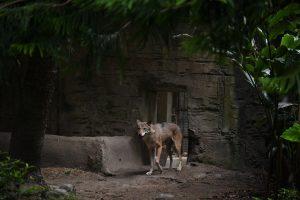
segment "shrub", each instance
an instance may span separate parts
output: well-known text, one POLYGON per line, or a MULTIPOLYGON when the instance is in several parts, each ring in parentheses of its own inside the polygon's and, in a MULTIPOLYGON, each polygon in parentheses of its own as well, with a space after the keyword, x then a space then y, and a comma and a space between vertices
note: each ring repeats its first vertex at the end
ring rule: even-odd
MULTIPOLYGON (((300 200, 300 193, 299 191, 295 189, 290 189, 282 188, 280 189, 279 189, 277 193, 272 195, 270 195, 272 196, 265 199, 269 200, 300 200)), ((262 199, 257 197, 253 197, 253 200, 262 200, 262 199)))
POLYGON ((34 186, 25 188, 21 188, 20 186, 27 182, 34 182, 34 178, 29 174, 35 170, 35 167, 29 165, 19 160, 13 159, 7 155, 9 154, 5 152, 0 152, 0 200, 17 199, 21 198, 21 196, 28 196, 28 195, 36 193, 38 191, 46 190, 46 188, 41 186, 40 187, 34 186))
POLYGON ((289 189, 281 188, 278 193, 277 195, 277 199, 282 200, 300 200, 300 194, 298 190, 294 189, 289 189))

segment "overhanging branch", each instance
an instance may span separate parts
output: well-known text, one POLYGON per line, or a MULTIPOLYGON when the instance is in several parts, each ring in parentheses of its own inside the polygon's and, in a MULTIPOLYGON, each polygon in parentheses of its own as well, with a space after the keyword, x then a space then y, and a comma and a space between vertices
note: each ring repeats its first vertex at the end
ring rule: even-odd
POLYGON ((24 2, 24 0, 15 0, 17 1, 7 2, 9 3, 4 3, 0 5, 0 9, 2 9, 10 6, 21 2, 24 2))

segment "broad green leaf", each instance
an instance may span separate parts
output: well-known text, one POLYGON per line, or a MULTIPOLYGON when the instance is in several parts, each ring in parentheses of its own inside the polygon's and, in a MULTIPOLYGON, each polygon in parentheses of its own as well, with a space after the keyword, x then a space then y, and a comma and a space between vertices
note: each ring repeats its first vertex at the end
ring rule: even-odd
POLYGON ((268 63, 265 62, 262 58, 258 58, 255 63, 255 70, 257 71, 261 71, 269 67, 268 63))
POLYGON ((256 60, 254 56, 246 56, 244 59, 245 62, 249 64, 254 65, 256 60))
POLYGON ((300 143, 300 125, 299 123, 295 123, 293 126, 284 131, 282 135, 281 134, 281 138, 282 138, 291 142, 296 142, 300 143))
POLYGON ((250 64, 246 64, 245 69, 246 71, 252 74, 254 71, 254 66, 250 64))
POLYGON ((263 48, 260 52, 262 56, 268 58, 272 57, 272 55, 276 52, 276 48, 274 46, 270 46, 270 50, 268 46, 267 46, 263 48), (271 56, 270 54, 271 52, 271 56))
POLYGON ((262 89, 270 93, 285 94, 286 94, 294 89, 292 88, 300 88, 300 84, 299 86, 300 80, 300 68, 298 67, 289 67, 291 68, 287 68, 281 76, 273 77, 260 77, 259 80, 262 86, 262 89))
POLYGON ((260 76, 259 81, 261 84, 262 90, 267 92, 271 94, 276 93, 280 93, 280 87, 278 83, 274 79, 267 77, 261 77, 260 76))
POLYGON ((286 46, 286 47, 291 49, 295 49, 300 45, 300 41, 298 37, 288 34, 285 34, 282 38, 281 42, 281 46, 286 46))

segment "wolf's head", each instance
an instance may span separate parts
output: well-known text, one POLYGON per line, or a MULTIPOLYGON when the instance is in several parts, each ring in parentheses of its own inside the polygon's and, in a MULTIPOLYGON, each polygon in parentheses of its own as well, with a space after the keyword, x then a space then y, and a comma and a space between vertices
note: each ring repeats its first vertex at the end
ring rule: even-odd
POLYGON ((149 133, 151 133, 156 132, 151 128, 151 124, 147 122, 143 122, 139 120, 137 120, 138 132, 139 135, 143 137, 144 136, 149 133))

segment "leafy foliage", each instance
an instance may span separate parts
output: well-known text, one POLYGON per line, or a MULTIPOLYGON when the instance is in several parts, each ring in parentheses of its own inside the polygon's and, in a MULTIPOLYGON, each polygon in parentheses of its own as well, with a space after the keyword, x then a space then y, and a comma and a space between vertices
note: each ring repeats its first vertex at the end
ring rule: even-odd
MULTIPOLYGON (((260 56, 258 62, 261 61, 255 67, 260 69, 258 76, 262 89, 269 93, 286 94, 292 91, 297 91, 297 88, 300 88, 300 50, 298 36, 288 34, 284 34, 282 38, 279 46, 271 45, 273 46, 263 48, 260 53, 260 56)), ((257 76, 255 73, 253 76, 257 76)))
POLYGON ((263 91, 284 95, 292 91, 297 91, 300 85, 300 58, 299 33, 298 28, 300 23, 299 16, 299 10, 300 4, 293 3, 286 5, 283 9, 279 9, 275 14, 271 14, 270 5, 273 9, 282 7, 281 3, 272 2, 271 5, 267 2, 261 1, 255 1, 248 4, 246 0, 242 3, 234 2, 234 4, 228 3, 205 3, 201 1, 194 1, 198 3, 191 10, 192 25, 196 27, 194 35, 183 42, 183 47, 190 53, 194 53, 198 51, 206 51, 208 50, 212 52, 228 58, 241 68, 251 79, 254 84, 263 91), (206 8, 208 11, 201 10, 206 8), (199 9, 193 12, 195 8, 199 9), (207 9, 212 7, 214 9, 207 9))
POLYGON ((29 175, 35 168, 19 160, 16 160, 9 157, 7 153, 1 152, 0 153, 0 198, 1 200, 12 199, 16 199, 21 196, 27 196, 38 191, 45 190, 45 188, 41 186, 40 188, 29 188, 25 190, 24 189, 20 189, 20 186, 26 182, 27 181, 31 179, 33 180, 33 178, 29 175))
MULTIPOLYGON (((52 1, 28 1, 20 3, 0 9, 0 21, 1 27, 0 36, 1 40, 0 49, 0 57, 6 60, 10 58, 14 60, 18 59, 21 66, 23 61, 24 56, 50 58, 59 66, 61 72, 70 71, 68 68, 72 68, 77 69, 79 65, 85 66, 87 68, 95 67, 99 68, 104 54, 119 51, 120 47, 120 38, 122 34, 122 27, 127 23, 126 18, 121 18, 120 15, 113 15, 113 13, 105 12, 104 2, 96 5, 97 1, 70 1, 66 4, 59 4, 52 1)), ((2 66, 0 61, 0 66, 1 70, 10 69, 4 62, 2 66)))
MULTIPOLYGON (((279 189, 277 193, 272 195, 266 199, 269 200, 274 200, 272 199, 281 200, 299 200, 300 198, 299 194, 300 195, 299 191, 295 189, 290 189, 283 188, 279 189)), ((252 198, 255 200, 261 200, 261 198, 255 197, 252 198)))
POLYGON ((291 189, 281 188, 278 193, 277 195, 277 199, 275 196, 275 199, 288 200, 297 200, 297 199, 299 200, 300 199, 300 195, 299 191, 295 189, 291 189))
POLYGON ((300 143, 300 125, 299 123, 295 123, 293 126, 286 130, 285 130, 281 136, 282 138, 291 142, 296 142, 300 143))
POLYGON ((1 177, 0 188, 2 188, 11 184, 12 183, 19 185, 25 182, 25 180, 29 174, 29 173, 33 171, 34 167, 22 162, 19 160, 15 160, 9 157, 7 153, 5 153, 1 152, 0 156, 1 160, 0 159, 1 163, 1 174, 0 172, 1 177))

